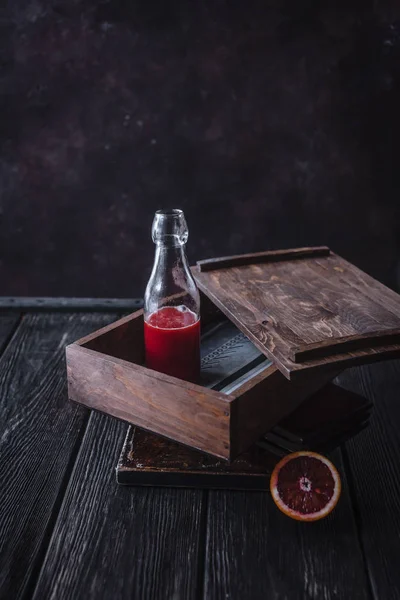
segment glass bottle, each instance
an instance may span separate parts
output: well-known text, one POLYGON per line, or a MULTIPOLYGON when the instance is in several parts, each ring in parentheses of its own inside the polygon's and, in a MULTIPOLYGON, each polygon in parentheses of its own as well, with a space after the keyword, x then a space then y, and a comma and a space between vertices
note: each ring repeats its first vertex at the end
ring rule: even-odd
POLYGON ((185 380, 194 382, 199 379, 200 371, 200 301, 199 292, 188 265, 185 248, 188 237, 188 229, 183 211, 178 209, 158 210, 155 214, 152 227, 152 238, 156 246, 154 265, 146 288, 144 302, 144 336, 147 367, 185 380))

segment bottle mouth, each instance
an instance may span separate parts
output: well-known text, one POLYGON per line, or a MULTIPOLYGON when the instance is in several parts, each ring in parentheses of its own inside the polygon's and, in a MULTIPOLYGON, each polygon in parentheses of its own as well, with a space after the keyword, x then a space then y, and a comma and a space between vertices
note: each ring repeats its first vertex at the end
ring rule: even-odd
POLYGON ((171 209, 161 209, 156 211, 152 228, 152 241, 158 245, 164 245, 172 247, 182 246, 187 243, 188 235, 188 230, 183 211, 180 209, 173 208, 171 209))
POLYGON ((183 212, 181 209, 173 208, 171 209, 161 209, 157 210, 155 214, 157 215, 169 217, 179 216, 183 216, 183 212))

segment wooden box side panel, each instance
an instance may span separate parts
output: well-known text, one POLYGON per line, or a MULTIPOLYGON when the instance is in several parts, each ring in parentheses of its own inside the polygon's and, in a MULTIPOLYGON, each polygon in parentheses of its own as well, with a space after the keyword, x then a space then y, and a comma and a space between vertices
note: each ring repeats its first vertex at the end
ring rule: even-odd
POLYGON ((81 346, 94 351, 100 353, 138 364, 144 364, 144 339, 143 310, 139 310, 112 323, 77 341, 75 345, 81 346))
POLYGON ((72 344, 67 349, 68 390, 70 399, 105 413, 182 443, 226 459, 231 458, 230 427, 232 397, 149 370, 143 367, 101 354, 81 346, 72 344))
POLYGON ((232 408, 232 454, 237 455, 244 451, 248 448, 282 419, 294 410, 308 397, 316 392, 324 386, 338 374, 338 370, 311 375, 300 381, 288 381, 276 366, 273 365, 234 392, 235 399, 232 408))

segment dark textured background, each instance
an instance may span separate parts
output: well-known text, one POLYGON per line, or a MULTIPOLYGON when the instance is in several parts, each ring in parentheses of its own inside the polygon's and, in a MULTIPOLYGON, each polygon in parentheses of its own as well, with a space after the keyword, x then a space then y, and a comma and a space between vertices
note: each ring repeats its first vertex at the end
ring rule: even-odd
POLYGON ((149 234, 153 211, 165 205, 184 208, 190 228, 189 253, 191 259, 248 251, 324 243, 393 287, 400 287, 400 219, 398 149, 400 134, 400 3, 387 2, 284 0, 245 1, 211 0, 9 0, 0 0, 0 295, 141 296, 151 265, 153 249, 149 234))

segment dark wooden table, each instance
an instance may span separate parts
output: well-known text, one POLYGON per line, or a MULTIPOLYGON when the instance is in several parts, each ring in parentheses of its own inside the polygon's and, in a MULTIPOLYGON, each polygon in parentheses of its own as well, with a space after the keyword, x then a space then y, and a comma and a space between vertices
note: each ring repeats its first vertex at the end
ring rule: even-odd
POLYGON ((63 346, 138 306, 136 301, 40 300, 6 298, 1 301, 0 330, 0 378, 0 599, 73 600, 207 599, 276 600, 286 599, 347 600, 367 599, 398 600, 400 596, 400 362, 393 361, 350 370, 340 375, 340 384, 369 396, 376 404, 370 427, 332 456, 341 473, 345 485, 338 507, 329 518, 311 525, 291 521, 276 509, 268 493, 118 487, 115 481, 115 468, 127 425, 72 404, 67 397, 63 346))

